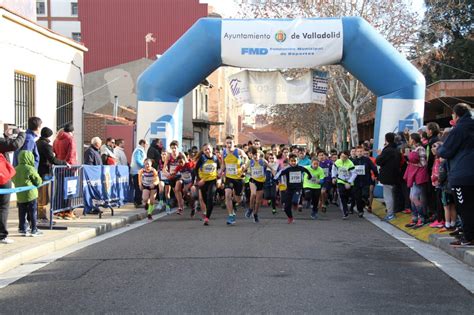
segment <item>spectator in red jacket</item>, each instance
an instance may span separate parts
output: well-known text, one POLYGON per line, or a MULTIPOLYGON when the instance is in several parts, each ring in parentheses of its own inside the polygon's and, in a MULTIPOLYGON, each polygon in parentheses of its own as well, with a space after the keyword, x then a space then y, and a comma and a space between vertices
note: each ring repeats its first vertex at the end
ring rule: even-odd
POLYGON ((74 140, 73 135, 74 128, 72 123, 67 123, 63 129, 59 131, 57 136, 53 144, 53 149, 57 159, 65 161, 70 165, 77 165, 77 155, 76 144, 74 140))

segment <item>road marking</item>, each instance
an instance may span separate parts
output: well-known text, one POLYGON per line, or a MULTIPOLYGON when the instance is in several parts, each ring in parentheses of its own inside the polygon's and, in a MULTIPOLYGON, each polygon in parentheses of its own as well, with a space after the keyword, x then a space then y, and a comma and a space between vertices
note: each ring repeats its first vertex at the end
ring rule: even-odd
POLYGON ((380 218, 372 214, 366 213, 364 217, 370 222, 385 232, 401 242, 414 251, 433 264, 465 288, 472 293, 474 293, 474 268, 471 267, 463 263, 441 250, 429 244, 422 242, 400 230, 392 225, 380 220, 380 218))
MULTIPOLYGON (((122 228, 117 229, 83 242, 79 243, 67 248, 58 251, 44 256, 27 263, 23 264, 0 275, 0 289, 4 288, 16 281, 27 276, 33 272, 48 265, 56 260, 82 249, 92 245, 143 226, 168 215, 165 213, 161 213, 154 216, 153 220, 144 219, 133 223, 122 228)), ((175 213, 173 209, 171 213, 175 213)))

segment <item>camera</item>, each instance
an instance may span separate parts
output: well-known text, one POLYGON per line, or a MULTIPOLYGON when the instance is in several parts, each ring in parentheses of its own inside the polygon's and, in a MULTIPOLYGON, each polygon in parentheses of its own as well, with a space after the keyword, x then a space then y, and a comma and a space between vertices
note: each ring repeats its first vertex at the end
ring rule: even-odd
POLYGON ((3 123, 3 136, 6 138, 15 139, 18 135, 20 132, 20 130, 16 125, 12 124, 4 123, 0 122, 0 127, 3 123))

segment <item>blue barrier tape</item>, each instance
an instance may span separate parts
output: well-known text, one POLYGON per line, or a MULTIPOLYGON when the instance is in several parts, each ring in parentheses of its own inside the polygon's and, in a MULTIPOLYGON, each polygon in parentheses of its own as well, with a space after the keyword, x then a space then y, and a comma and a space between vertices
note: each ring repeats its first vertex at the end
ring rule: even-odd
POLYGON ((41 185, 37 186, 27 186, 15 188, 7 189, 0 189, 0 195, 6 194, 10 194, 15 193, 28 191, 33 189, 38 188, 49 184, 54 180, 50 180, 43 182, 41 185))

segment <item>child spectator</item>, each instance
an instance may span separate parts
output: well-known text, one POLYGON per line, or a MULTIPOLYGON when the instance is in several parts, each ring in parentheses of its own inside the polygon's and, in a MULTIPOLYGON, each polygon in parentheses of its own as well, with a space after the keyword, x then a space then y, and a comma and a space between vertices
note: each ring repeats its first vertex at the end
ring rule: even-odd
MULTIPOLYGON (((19 233, 24 236, 30 236, 34 237, 43 235, 43 233, 37 229, 37 205, 38 191, 36 187, 27 191, 17 193, 17 197, 19 218, 19 233), (27 217, 29 218, 31 225, 31 232, 28 232, 27 217)), ((16 187, 33 186, 41 186, 42 180, 35 167, 35 156, 31 151, 21 150, 18 155, 18 164, 16 168, 16 174, 12 179, 16 187)))
POLYGON ((440 169, 441 159, 436 153, 437 148, 443 143, 437 142, 433 144, 431 149, 432 153, 431 155, 434 157, 432 164, 431 183, 435 190, 434 199, 432 203, 435 211, 436 220, 429 225, 429 226, 433 228, 443 228, 445 224, 442 201, 442 188, 439 179, 439 173, 440 169))
POLYGON ((150 221, 152 218, 152 213, 154 209, 154 205, 155 197, 157 189, 159 182, 158 172, 152 166, 153 161, 151 159, 147 159, 144 164, 144 168, 139 171, 138 177, 140 189, 142 190, 142 199, 145 206, 144 206, 147 211, 147 217, 150 221))
POLYGON ((423 187, 429 181, 429 177, 427 169, 426 151, 422 145, 421 136, 416 133, 410 134, 410 145, 413 146, 413 150, 409 154, 408 165, 404 177, 410 190, 410 198, 412 205, 412 221, 404 226, 409 227, 416 229, 422 227, 426 222, 426 198, 423 187))

